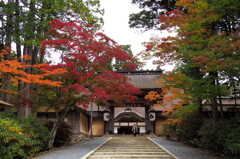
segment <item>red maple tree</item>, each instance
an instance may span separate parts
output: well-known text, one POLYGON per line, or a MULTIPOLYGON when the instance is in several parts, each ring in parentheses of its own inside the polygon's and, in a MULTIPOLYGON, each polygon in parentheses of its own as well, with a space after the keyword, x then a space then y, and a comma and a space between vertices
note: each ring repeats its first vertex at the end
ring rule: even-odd
MULTIPOLYGON (((63 77, 63 81, 64 83, 62 89, 64 96, 62 96, 62 102, 58 102, 63 108, 62 112, 68 112, 71 106, 74 106, 77 102, 86 107, 91 103, 97 103, 100 101, 106 104, 110 101, 121 104, 121 102, 129 100, 134 100, 136 94, 140 93, 140 90, 134 87, 134 86, 127 82, 127 77, 121 74, 115 72, 109 69, 110 62, 114 60, 125 61, 123 68, 129 70, 133 70, 138 67, 134 63, 134 59, 119 46, 116 42, 105 35, 103 33, 97 32, 94 26, 89 25, 79 22, 67 22, 65 23, 58 20, 51 21, 50 28, 51 28, 47 34, 48 40, 41 42, 47 51, 55 50, 62 53, 62 59, 63 63, 57 65, 60 68, 65 68, 68 72, 63 77)), ((55 124, 54 128, 52 131, 53 137, 59 123, 64 117, 64 113, 55 124)), ((48 144, 51 148, 52 143, 48 144)))

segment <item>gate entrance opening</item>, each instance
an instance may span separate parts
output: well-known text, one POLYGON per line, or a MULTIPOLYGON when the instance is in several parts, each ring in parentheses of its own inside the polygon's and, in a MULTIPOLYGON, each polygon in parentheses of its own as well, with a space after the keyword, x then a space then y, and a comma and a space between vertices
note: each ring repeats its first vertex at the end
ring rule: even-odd
POLYGON ((122 126, 124 127, 119 127, 118 130, 118 132, 116 133, 121 134, 132 134, 132 127, 128 126, 122 126))
POLYGON ((115 120, 114 125, 114 133, 117 134, 133 134, 132 129, 135 123, 138 127, 138 133, 145 133, 145 119, 137 114, 133 112, 122 112, 124 113, 120 113, 114 120, 115 120))

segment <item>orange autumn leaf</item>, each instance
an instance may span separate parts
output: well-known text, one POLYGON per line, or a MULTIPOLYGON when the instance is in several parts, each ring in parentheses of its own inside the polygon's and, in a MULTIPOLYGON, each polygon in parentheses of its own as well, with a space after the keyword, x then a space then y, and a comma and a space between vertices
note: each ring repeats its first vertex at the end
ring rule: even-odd
POLYGON ((20 77, 15 77, 19 80, 20 80, 25 83, 31 83, 31 81, 27 79, 20 77))
POLYGON ((35 65, 32 65, 32 67, 37 68, 47 68, 45 67, 49 66, 49 64, 39 64, 35 65))
POLYGON ((23 55, 22 58, 23 60, 28 61, 26 60, 31 60, 33 58, 29 55, 23 55))
POLYGON ((148 92, 148 93, 145 97, 146 100, 151 101, 155 101, 161 98, 160 94, 157 94, 159 93, 155 91, 152 91, 148 92))
POLYGON ((62 68, 58 68, 56 69, 51 71, 45 70, 44 71, 45 75, 44 73, 45 76, 54 75, 59 75, 67 73, 67 70, 66 70, 62 68))
POLYGON ((188 103, 187 96, 184 92, 183 89, 174 87, 175 86, 170 86, 173 84, 169 84, 169 80, 171 83, 176 78, 172 77, 165 77, 163 78, 167 80, 161 80, 157 83, 161 84, 162 90, 162 92, 160 93, 155 92, 157 91, 150 91, 145 97, 145 99, 149 101, 154 102, 153 107, 153 108, 162 107, 161 109, 164 115, 168 115, 174 112, 178 109, 182 108, 183 106, 184 105, 188 103))
POLYGON ((12 90, 0 89, 0 92, 3 92, 11 94, 17 94, 17 92, 12 90))
MULTIPOLYGON (((18 80, 15 78, 11 77, 10 80, 11 81, 13 85, 17 86, 18 84, 18 80)), ((1 85, 1 84, 0 83, 0 85, 1 85)))
POLYGON ((181 122, 181 119, 167 119, 165 122, 165 124, 175 124, 181 122))
MULTIPOLYGON (((47 79, 48 76, 52 75, 56 76, 57 75, 61 75, 67 72, 66 71, 66 70, 62 68, 57 68, 53 67, 53 68, 48 64, 30 65, 24 62, 20 62, 15 58, 6 60, 4 57, 11 53, 10 49, 4 48, 0 53, 0 81, 2 78, 3 82, 5 77, 8 77, 9 80, 5 82, 8 82, 13 86, 17 86, 19 81, 23 82, 24 83, 34 84, 49 85, 47 86, 61 87, 63 83, 59 81, 55 81, 47 79), (34 69, 37 74, 28 73, 30 69, 31 70, 34 69), (48 68, 52 68, 49 71, 48 68)), ((17 92, 11 90, 1 89, 0 92, 4 92, 13 94, 17 92)), ((23 56, 24 61, 31 59, 31 57, 29 56, 23 56)), ((0 87, 3 87, 4 83, 0 83, 0 87)))

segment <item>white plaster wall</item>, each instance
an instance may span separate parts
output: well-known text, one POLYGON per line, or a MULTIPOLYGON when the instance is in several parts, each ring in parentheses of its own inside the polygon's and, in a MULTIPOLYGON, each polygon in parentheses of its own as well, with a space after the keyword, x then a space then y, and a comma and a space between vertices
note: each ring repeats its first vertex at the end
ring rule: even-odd
POLYGON ((140 131, 139 129, 140 133, 145 133, 145 127, 140 127, 140 129, 139 127, 140 131))

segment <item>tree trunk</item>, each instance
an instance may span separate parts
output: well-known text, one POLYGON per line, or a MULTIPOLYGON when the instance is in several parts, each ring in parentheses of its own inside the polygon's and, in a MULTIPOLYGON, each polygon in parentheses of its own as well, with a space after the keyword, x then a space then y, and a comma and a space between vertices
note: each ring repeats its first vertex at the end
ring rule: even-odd
POLYGON ((15 28, 14 26, 15 30, 16 48, 18 61, 21 62, 22 62, 21 57, 22 56, 21 51, 21 47, 20 32, 20 10, 19 5, 20 7, 19 0, 16 0, 15 3, 15 11, 16 9, 15 16, 15 20, 16 18, 15 23, 15 28))
POLYGON ((93 122, 93 109, 92 111, 93 107, 93 103, 91 101, 90 110, 90 137, 92 140, 93 136, 93 128, 92 130, 93 126, 92 128, 93 124, 92 126, 93 122))
POLYGON ((219 118, 218 111, 218 104, 216 98, 214 98, 210 101, 212 102, 211 106, 212 112, 212 120, 215 124, 217 122, 219 118))
MULTIPOLYGON (((6 19, 5 34, 6 32, 5 43, 5 48, 9 48, 7 49, 11 50, 12 38, 13 28, 12 23, 13 25, 13 18, 14 8, 14 4, 13 0, 8 0, 6 7, 7 7, 6 9, 8 10, 6 19)), ((10 80, 9 74, 5 74, 3 79, 3 83, 5 83, 5 89, 8 89, 10 87, 9 78, 10 80)), ((4 101, 8 102, 10 101, 10 97, 8 93, 3 93, 3 99, 4 101)), ((10 54, 4 56, 4 59, 7 60, 10 58, 10 54)))
POLYGON ((13 25, 13 18, 14 4, 13 0, 8 0, 7 7, 8 12, 7 13, 7 18, 5 32, 6 30, 5 46, 9 47, 10 50, 11 48, 12 38, 13 28, 12 23, 13 25))
POLYGON ((232 78, 230 79, 234 82, 232 82, 233 87, 234 101, 234 107, 237 111, 237 94, 236 90, 237 90, 236 86, 235 82, 236 83, 234 79, 232 78))
POLYGON ((30 87, 29 89, 30 85, 30 84, 22 84, 21 86, 23 85, 23 88, 20 89, 22 89, 20 93, 20 97, 19 104, 17 108, 17 112, 19 116, 26 118, 30 115, 31 115, 32 107, 32 105, 29 99, 30 97, 30 91, 29 93, 30 87))
MULTIPOLYGON (((21 42, 20 23, 20 10, 19 5, 20 7, 19 0, 15 0, 15 11, 16 9, 15 16, 15 24, 14 22, 15 33, 14 31, 15 35, 16 45, 17 58, 19 62, 23 62, 22 55, 21 46, 21 42)), ((26 117, 30 115, 31 113, 31 108, 27 107, 21 107, 21 104, 20 104, 23 100, 22 99, 23 97, 21 96, 25 96, 25 93, 23 91, 23 84, 19 79, 18 82, 18 90, 20 93, 20 98, 18 98, 22 101, 20 101, 18 106, 17 109, 18 115, 20 115, 22 117, 26 117)))
MULTIPOLYGON (((211 103, 212 115, 212 119, 214 123, 218 121, 219 117, 218 110, 218 104, 217 99, 218 95, 217 95, 218 93, 216 89, 212 89, 211 92, 210 96, 212 96, 211 99, 211 103)), ((217 72, 209 72, 209 76, 210 75, 212 79, 211 80, 211 84, 214 86, 218 85, 217 84, 217 72)))
POLYGON ((3 47, 4 49, 5 39, 5 33, 6 35, 5 30, 5 22, 4 15, 5 17, 4 11, 6 6, 5 5, 1 5, 3 6, 0 6, 0 20, 1 22, 0 27, 1 25, 0 29, 1 35, 0 33, 1 38, 0 41, 1 39, 0 46, 0 51, 2 51, 3 47))
MULTIPOLYGON (((20 101, 18 110, 18 114, 23 117, 27 117, 31 114, 32 108, 32 104, 30 98, 31 84, 25 83, 27 84, 23 84, 23 86, 20 96, 20 101)), ((34 21, 35 23, 35 11, 36 13, 35 7, 35 3, 37 3, 33 0, 31 0, 29 6, 28 21, 25 28, 25 35, 26 33, 24 40, 28 42, 33 40, 34 38, 35 26, 34 21)), ((33 53, 33 46, 30 44, 26 44, 25 46, 24 44, 23 55, 27 55, 31 56, 33 53)), ((26 73, 27 71, 30 75, 32 70, 28 68, 26 71, 26 73)), ((25 61, 26 63, 30 64, 33 62, 29 61, 25 61)))
POLYGON ((218 98, 219 98, 220 114, 220 119, 223 119, 224 118, 224 114, 223 109, 222 98, 220 94, 218 98))
POLYGON ((57 119, 54 123, 53 127, 50 133, 51 135, 51 137, 48 143, 48 148, 52 148, 55 140, 56 134, 61 122, 63 121, 67 114, 70 109, 71 106, 66 106, 63 111, 62 113, 61 111, 62 114, 59 113, 61 112, 57 112, 57 119))
POLYGON ((218 89, 217 88, 218 94, 219 103, 220 111, 220 118, 223 119, 224 118, 223 109, 222 99, 222 95, 220 90, 219 87, 220 85, 218 75, 217 73, 217 78, 216 78, 218 89))

